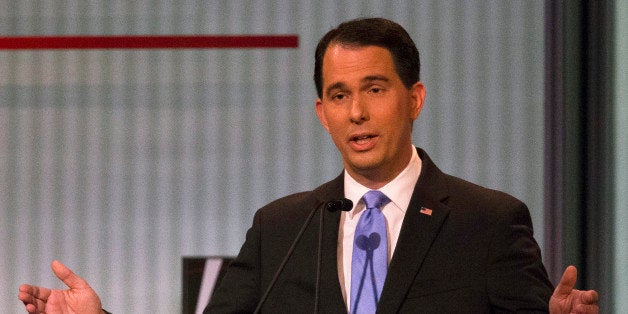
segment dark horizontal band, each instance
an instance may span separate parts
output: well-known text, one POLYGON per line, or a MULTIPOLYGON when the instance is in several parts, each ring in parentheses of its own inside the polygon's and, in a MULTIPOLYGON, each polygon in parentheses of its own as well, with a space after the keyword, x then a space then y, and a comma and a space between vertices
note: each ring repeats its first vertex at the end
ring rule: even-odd
POLYGON ((212 36, 204 35, 154 35, 140 36, 130 35, 128 36, 30 36, 0 37, 0 50, 34 50, 57 49, 185 49, 234 48, 298 48, 298 35, 216 35, 212 36))

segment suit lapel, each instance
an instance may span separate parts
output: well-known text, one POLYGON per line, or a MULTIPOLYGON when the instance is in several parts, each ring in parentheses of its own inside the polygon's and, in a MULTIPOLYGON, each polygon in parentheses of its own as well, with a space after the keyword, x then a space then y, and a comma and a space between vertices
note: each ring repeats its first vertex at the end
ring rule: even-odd
POLYGON ((419 149, 419 155, 422 160, 422 171, 414 191, 402 225, 397 245, 390 264, 381 298, 378 305, 378 313, 397 312, 413 282, 431 245, 439 233, 441 226, 449 214, 449 208, 441 202, 447 197, 446 184, 442 181, 443 175, 431 161, 425 152, 419 149))

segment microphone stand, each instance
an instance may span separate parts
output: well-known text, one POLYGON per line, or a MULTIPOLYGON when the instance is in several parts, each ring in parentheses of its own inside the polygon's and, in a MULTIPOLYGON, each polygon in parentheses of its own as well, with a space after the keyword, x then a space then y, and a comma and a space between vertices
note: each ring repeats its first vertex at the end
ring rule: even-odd
MULTIPOLYGON (((318 313, 318 309, 320 294, 320 281, 321 273, 322 253, 323 221, 323 209, 319 213, 319 227, 318 242, 317 253, 316 276, 315 297, 314 310, 314 314, 318 313)), ((329 208, 329 202, 328 205, 329 208)))
MULTIPOLYGON (((253 313, 258 314, 271 291, 296 247, 298 243, 317 210, 321 209, 325 205, 327 209, 332 212, 340 210, 343 211, 350 211, 354 204, 349 200, 344 198, 342 199, 319 203, 309 214, 283 260, 274 275, 272 279, 257 305, 253 313)), ((318 306, 320 291, 320 278, 322 254, 322 238, 323 234, 322 230, 323 222, 323 211, 321 210, 319 214, 320 218, 318 240, 317 265, 315 295, 314 314, 318 312, 318 306)))
MULTIPOLYGON (((323 213, 322 209, 319 214, 319 231, 318 238, 317 257, 316 280, 315 295, 314 314, 318 313, 318 309, 320 296, 320 281, 321 273, 322 251, 323 225, 323 213)), ((348 211, 352 209, 353 203, 348 199, 344 198, 342 199, 330 201, 325 204, 328 211, 333 212, 340 210, 341 211, 348 211)))
MULTIPOLYGON (((323 202, 314 207, 314 208, 310 213, 296 237, 288 251, 274 275, 272 279, 257 305, 256 310, 252 313, 258 314, 263 304, 266 300, 270 292, 274 286, 279 276, 282 272, 287 262, 293 253, 296 246, 313 217, 317 210, 323 206, 327 202, 323 202)), ((322 213, 321 218, 322 220, 322 213)))

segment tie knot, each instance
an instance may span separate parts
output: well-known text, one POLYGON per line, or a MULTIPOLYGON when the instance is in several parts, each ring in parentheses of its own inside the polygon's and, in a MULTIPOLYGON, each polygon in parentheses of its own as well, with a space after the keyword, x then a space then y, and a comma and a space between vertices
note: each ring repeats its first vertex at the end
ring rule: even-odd
POLYGON ((376 190, 371 190, 366 193, 363 197, 363 199, 365 203, 367 208, 372 209, 372 208, 376 208, 381 210, 381 208, 391 201, 387 196, 380 191, 376 190))

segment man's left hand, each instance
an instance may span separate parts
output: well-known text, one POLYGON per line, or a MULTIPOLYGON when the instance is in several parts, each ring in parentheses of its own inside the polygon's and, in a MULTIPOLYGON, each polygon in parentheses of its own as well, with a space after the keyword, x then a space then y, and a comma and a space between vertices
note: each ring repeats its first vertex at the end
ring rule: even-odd
POLYGON ((575 289, 574 288, 577 276, 577 269, 573 266, 568 266, 564 272, 559 284, 556 287, 549 303, 549 309, 551 314, 596 314, 599 312, 599 308, 597 304, 599 296, 595 290, 589 290, 583 291, 575 289))

